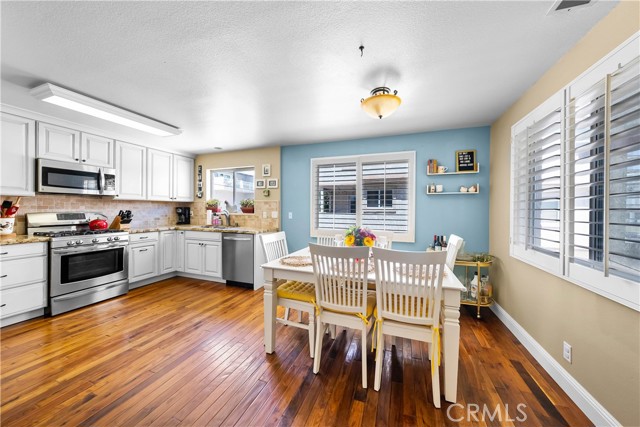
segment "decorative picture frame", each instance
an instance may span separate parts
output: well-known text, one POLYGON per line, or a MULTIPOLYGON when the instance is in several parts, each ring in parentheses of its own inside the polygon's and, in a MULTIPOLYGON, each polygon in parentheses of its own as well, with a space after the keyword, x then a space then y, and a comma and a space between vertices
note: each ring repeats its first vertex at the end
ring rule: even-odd
POLYGON ((269 164, 263 164, 262 167, 262 175, 263 177, 267 177, 271 176, 271 165, 269 164))
POLYGON ((276 189, 278 188, 278 179, 274 178, 272 179, 268 179, 267 182, 267 188, 276 189))
POLYGON ((258 189, 262 189, 266 188, 266 180, 262 179, 257 179, 255 182, 255 188, 258 189))
POLYGON ((476 150, 459 150, 455 152, 456 166, 456 172, 477 172, 476 150))

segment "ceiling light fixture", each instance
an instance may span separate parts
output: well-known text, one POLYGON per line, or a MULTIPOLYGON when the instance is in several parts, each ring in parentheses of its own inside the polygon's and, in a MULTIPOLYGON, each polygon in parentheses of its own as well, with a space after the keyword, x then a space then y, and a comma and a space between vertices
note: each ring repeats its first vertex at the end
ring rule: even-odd
POLYGON ((40 100, 47 102, 85 114, 126 126, 159 136, 169 136, 178 135, 182 133, 181 129, 169 125, 143 116, 69 90, 54 85, 50 83, 45 83, 31 90, 31 95, 40 100))
POLYGON ((401 104, 401 100, 397 95, 397 91, 394 91, 391 95, 389 87, 376 87, 371 92, 371 96, 366 99, 361 99, 361 105, 363 110, 372 117, 382 119, 383 117, 387 117, 394 113, 401 104))

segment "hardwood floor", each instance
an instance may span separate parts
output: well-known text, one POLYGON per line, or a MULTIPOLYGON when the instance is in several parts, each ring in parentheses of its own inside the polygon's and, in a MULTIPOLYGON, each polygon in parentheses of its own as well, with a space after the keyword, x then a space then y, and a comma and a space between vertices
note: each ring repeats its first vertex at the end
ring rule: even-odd
MULTIPOLYGON (((325 336, 320 374, 313 375, 306 330, 278 325, 276 351, 272 356, 264 354, 262 293, 192 279, 176 278, 131 291, 128 295, 51 318, 32 320, 1 329, 1 426, 41 425, 46 426, 207 426, 211 425, 354 426, 420 425, 427 426, 588 426, 592 424, 489 310, 483 311, 484 319, 477 321, 471 311, 462 310, 458 403, 453 405, 443 400, 442 409, 433 408, 429 367, 425 344, 399 339, 387 342, 381 392, 361 388, 361 354, 359 333, 339 328, 335 341, 325 336)), ((374 355, 367 350, 369 385, 373 385, 374 355)))

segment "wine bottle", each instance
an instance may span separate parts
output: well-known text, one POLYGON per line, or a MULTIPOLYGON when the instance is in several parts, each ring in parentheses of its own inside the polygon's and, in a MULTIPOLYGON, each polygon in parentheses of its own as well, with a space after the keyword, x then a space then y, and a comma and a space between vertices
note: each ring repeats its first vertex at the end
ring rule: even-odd
POLYGON ((442 239, 442 248, 443 250, 447 250, 448 245, 446 241, 446 236, 443 235, 441 241, 442 239))
POLYGON ((434 244, 435 248, 435 251, 442 251, 442 244, 439 236, 436 236, 436 239, 434 244))
POLYGON ((432 247, 433 250, 436 250, 437 235, 434 235, 432 247))

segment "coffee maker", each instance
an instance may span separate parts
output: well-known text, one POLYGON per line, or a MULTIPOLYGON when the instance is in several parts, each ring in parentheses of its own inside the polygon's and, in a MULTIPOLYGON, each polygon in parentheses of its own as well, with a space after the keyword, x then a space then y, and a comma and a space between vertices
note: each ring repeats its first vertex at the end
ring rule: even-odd
POLYGON ((176 207, 177 219, 178 217, 177 223, 178 225, 185 224, 190 224, 190 207, 176 207))

